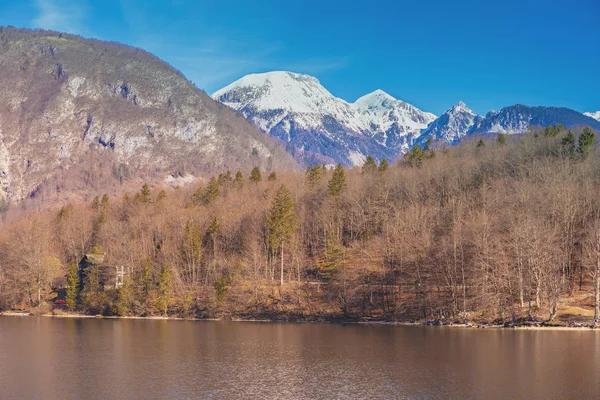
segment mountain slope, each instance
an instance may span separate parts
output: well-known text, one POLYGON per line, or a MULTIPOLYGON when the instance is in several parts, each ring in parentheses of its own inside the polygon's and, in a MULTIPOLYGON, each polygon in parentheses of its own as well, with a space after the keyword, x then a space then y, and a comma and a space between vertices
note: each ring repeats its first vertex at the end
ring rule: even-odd
POLYGON ((461 101, 446 111, 438 118, 434 121, 425 129, 421 133, 418 143, 422 146, 430 139, 433 144, 442 143, 450 145, 456 144, 464 137, 468 135, 472 127, 479 123, 483 117, 476 114, 461 101))
POLYGON ((346 165, 360 165, 368 154, 377 158, 394 158, 408 149, 414 139, 425 126, 436 117, 432 114, 423 112, 411 105, 395 99, 382 91, 377 91, 363 97, 352 104, 334 96, 314 77, 283 71, 277 71, 268 73, 248 75, 214 93, 212 97, 240 113, 265 132, 288 143, 297 151, 296 158, 307 163, 306 154, 316 154, 333 162, 340 162, 346 165))
POLYGON ((416 142, 422 146, 429 140, 435 145, 445 144, 450 145, 457 144, 463 139, 475 136, 488 136, 500 133, 511 134, 521 134, 526 132, 530 126, 543 127, 549 125, 563 124, 568 128, 573 128, 589 126, 600 132, 600 122, 590 117, 571 109, 555 107, 532 107, 521 105, 508 106, 498 111, 491 111, 484 117, 477 115, 462 102, 460 102, 445 112, 425 129, 421 131, 421 135, 416 142))
POLYGON ((573 128, 585 126, 589 126, 596 130, 600 130, 600 122, 581 113, 574 110, 562 107, 533 107, 522 105, 515 105, 502 108, 500 111, 492 111, 483 119, 470 130, 469 135, 490 135, 499 133, 514 134, 520 134, 526 132, 530 126, 537 126, 542 127, 550 125, 562 124, 569 128, 573 128))
POLYGON ((36 194, 44 183, 52 179, 56 172, 72 169, 78 161, 85 168, 86 157, 95 157, 136 174, 157 174, 161 176, 173 171, 196 175, 231 168, 247 168, 256 165, 294 168, 296 164, 289 155, 242 118, 214 101, 188 81, 177 71, 151 54, 131 47, 47 31, 36 31, 0 28, 0 87, 4 88, 0 102, 0 196, 16 201, 36 194))

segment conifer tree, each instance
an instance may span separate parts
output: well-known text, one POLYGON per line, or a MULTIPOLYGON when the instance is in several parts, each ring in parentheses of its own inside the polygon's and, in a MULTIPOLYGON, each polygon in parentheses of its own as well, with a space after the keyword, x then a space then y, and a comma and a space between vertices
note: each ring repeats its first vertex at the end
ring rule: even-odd
POLYGON ((67 276, 66 285, 66 296, 65 303, 68 308, 72 311, 76 309, 80 288, 80 277, 79 277, 77 264, 75 262, 71 262, 69 268, 69 272, 67 276))
POLYGON ((389 165, 389 164, 385 158, 383 158, 380 163, 378 168, 379 172, 384 172, 388 169, 389 165))
POLYGON ((575 135, 569 130, 567 134, 561 139, 561 143, 564 147, 567 153, 568 154, 572 156, 575 152, 575 135))
POLYGON ((159 274, 157 281, 157 288, 158 294, 156 304, 156 309, 163 314, 166 315, 168 311, 168 307, 170 303, 172 295, 172 277, 170 264, 164 263, 159 274))
POLYGON ((318 263, 319 267, 319 274, 323 279, 327 280, 331 278, 332 274, 336 272, 342 265, 344 257, 344 246, 340 243, 339 238, 334 238, 332 234, 327 234, 325 240, 324 252, 323 257, 318 263))
POLYGON ((117 289, 117 297, 115 309, 117 315, 121 316, 125 316, 129 314, 131 310, 131 306, 134 298, 132 290, 132 285, 130 280, 128 277, 124 277, 124 281, 122 286, 117 289))
POLYGON ((274 196, 268 217, 269 234, 268 235, 269 243, 274 252, 280 250, 281 257, 280 284, 283 285, 284 251, 284 244, 290 241, 292 235, 296 228, 296 221, 295 202, 291 193, 283 184, 278 190, 274 196))
POLYGON ((325 167, 319 164, 316 165, 312 167, 308 166, 305 175, 306 181, 306 185, 311 188, 315 186, 318 181, 320 181, 320 180, 325 172, 325 167))
POLYGON ((221 191, 220 185, 218 181, 215 177, 212 177, 203 193, 201 197, 201 201, 203 205, 208 206, 218 197, 221 191))
POLYGON ((207 228, 205 235, 208 241, 209 238, 212 246, 211 259, 213 266, 216 262, 217 254, 217 244, 218 234, 221 228, 219 218, 215 216, 207 228))
POLYGON ((423 150, 420 146, 419 144, 415 144, 412 149, 412 150, 406 153, 405 157, 409 163, 412 167, 420 167, 425 156, 425 154, 423 150))
POLYGON ((272 182, 276 180, 277 179, 276 174, 275 172, 271 172, 268 177, 268 181, 272 182))
POLYGON ((340 163, 338 163, 328 184, 328 195, 331 197, 338 197, 341 193, 347 186, 346 181, 345 171, 343 165, 340 163))
POLYGON ((142 262, 140 285, 140 288, 143 294, 144 299, 147 300, 152 286, 152 264, 150 258, 145 258, 142 262))
POLYGON ((377 164, 372 156, 368 156, 365 161, 362 167, 362 172, 365 173, 371 173, 375 171, 377 171, 377 164))
POLYGON ((477 148, 480 148, 485 147, 485 142, 480 138, 476 145, 477 148))
POLYGON ((158 194, 156 200, 158 202, 159 202, 167 197, 166 191, 163 188, 158 194))
POLYGON ((497 143, 501 145, 507 144, 506 143, 506 135, 502 133, 499 133, 497 137, 497 143))
POLYGON ((142 203, 149 203, 151 200, 151 191, 148 185, 149 184, 144 184, 139 194, 140 195, 139 198, 142 203))
POLYGON ((95 210, 99 208, 99 200, 98 196, 95 196, 92 201, 91 208, 95 210))
POLYGON ((589 127, 585 127, 579 137, 578 141, 578 145, 579 145, 578 149, 581 154, 586 155, 591 147, 595 142, 595 134, 589 127))
POLYGON ((557 127, 551 126, 553 125, 549 125, 544 129, 543 134, 546 137, 553 137, 557 135, 558 131, 557 127))
POLYGON ((242 172, 238 170, 236 173, 235 178, 235 182, 239 187, 242 184, 244 179, 243 174, 242 172))
POLYGON ((258 167, 254 167, 251 171, 249 179, 253 182, 256 183, 260 182, 262 179, 261 173, 259 168, 258 167))

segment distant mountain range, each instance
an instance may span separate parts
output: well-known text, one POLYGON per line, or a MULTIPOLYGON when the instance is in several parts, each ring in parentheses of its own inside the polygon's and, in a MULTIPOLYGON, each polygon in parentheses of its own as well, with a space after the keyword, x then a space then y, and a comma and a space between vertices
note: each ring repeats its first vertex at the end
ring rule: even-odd
POLYGON ((416 144, 424 145, 428 140, 435 144, 453 145, 470 136, 486 136, 500 133, 519 134, 526 132, 530 126, 545 126, 560 123, 570 128, 589 126, 600 131, 600 112, 583 114, 570 109, 558 107, 532 107, 521 105, 508 106, 498 111, 491 111, 485 116, 477 115, 462 102, 450 108, 438 117, 431 113, 423 111, 380 90, 366 95, 351 103, 334 96, 314 77, 283 71, 248 75, 215 92, 212 97, 240 113, 263 131, 285 142, 288 150, 300 162, 306 164, 317 162, 340 162, 345 165, 361 165, 368 154, 378 159, 386 158, 393 159, 403 154, 416 144))
POLYGON ((265 132, 289 144, 288 149, 302 162, 309 163, 317 158, 330 163, 340 162, 346 165, 361 165, 368 154, 380 159, 385 157, 392 159, 410 148, 422 129, 437 118, 434 114, 425 112, 380 90, 365 95, 352 104, 334 96, 313 77, 290 72, 278 71, 268 73, 248 75, 214 93, 212 97, 240 113, 265 132))

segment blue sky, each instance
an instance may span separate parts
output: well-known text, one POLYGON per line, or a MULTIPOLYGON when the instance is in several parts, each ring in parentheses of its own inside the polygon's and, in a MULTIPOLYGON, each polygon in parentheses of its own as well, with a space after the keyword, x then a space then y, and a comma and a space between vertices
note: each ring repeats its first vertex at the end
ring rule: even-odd
POLYGON ((350 101, 376 89, 381 89, 424 110, 439 114, 461 99, 479 114, 513 104, 566 106, 583 112, 600 110, 600 0, 413 1, 245 0, 27 0, 16 1, 0 0, 0 25, 53 29, 137 46, 154 53, 180 70, 199 87, 210 93, 248 73, 276 70, 287 70, 314 75, 335 95, 350 101))

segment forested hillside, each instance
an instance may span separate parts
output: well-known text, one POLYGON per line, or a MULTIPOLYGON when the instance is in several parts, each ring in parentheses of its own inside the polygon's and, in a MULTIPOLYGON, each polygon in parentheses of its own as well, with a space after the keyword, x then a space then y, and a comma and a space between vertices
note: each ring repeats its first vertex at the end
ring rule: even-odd
POLYGON ((51 210, 27 213, 4 227, 0 241, 0 308, 46 311, 53 307, 90 314, 317 320, 325 319, 414 321, 418 320, 506 322, 531 320, 591 324, 598 301, 597 281, 600 250, 600 160, 593 131, 570 132, 560 126, 515 137, 500 136, 435 151, 417 147, 395 166, 368 160, 362 168, 325 170, 321 167, 310 168, 304 173, 265 173, 256 168, 249 175, 227 170, 203 186, 165 190, 147 186, 121 198, 102 196, 87 204, 74 204, 51 210), (53 304, 62 287, 65 306, 53 304))

